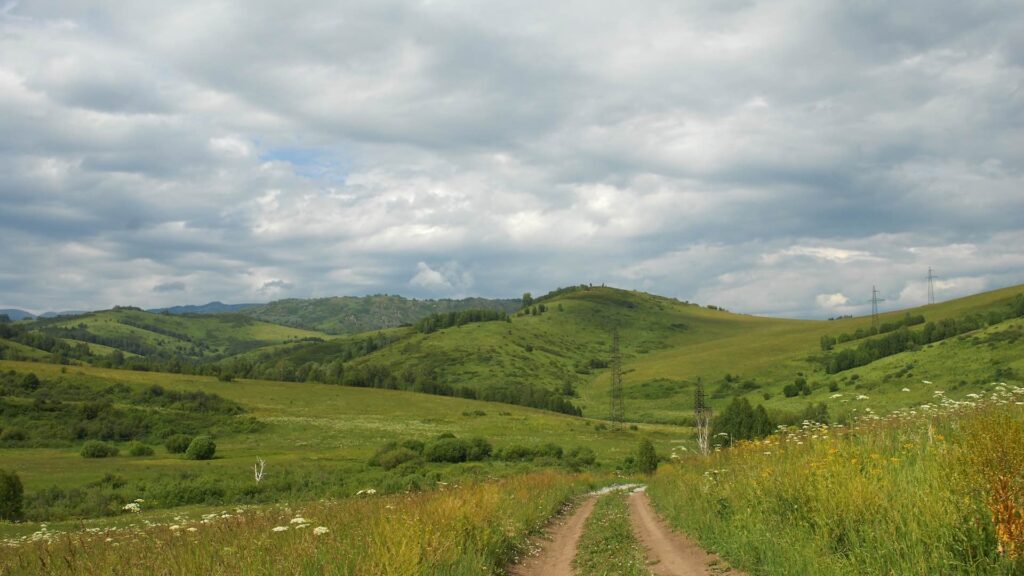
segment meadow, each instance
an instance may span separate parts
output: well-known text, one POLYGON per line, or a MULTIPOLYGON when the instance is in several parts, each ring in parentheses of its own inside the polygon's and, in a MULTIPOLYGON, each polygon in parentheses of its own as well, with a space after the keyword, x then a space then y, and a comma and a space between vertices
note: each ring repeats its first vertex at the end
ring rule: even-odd
POLYGON ((474 482, 423 493, 317 501, 247 509, 225 508, 192 520, 181 519, 158 523, 139 520, 122 527, 86 530, 64 535, 45 528, 25 538, 0 542, 0 574, 106 575, 235 574, 261 575, 292 574, 447 576, 499 574, 527 548, 528 540, 571 498, 595 485, 591 477, 541 472, 498 481, 474 482))
MULTIPOLYGON (((15 370, 18 375, 34 373, 43 381, 66 381, 97 390, 120 385, 139 392, 156 385, 170 391, 209 393, 244 408, 244 412, 227 418, 260 423, 236 432, 226 423, 216 435, 216 458, 205 461, 191 461, 167 452, 160 442, 147 440, 155 450, 152 456, 130 457, 125 442, 111 442, 123 448, 117 457, 93 459, 80 456, 81 442, 30 436, 16 443, 0 443, 1 468, 16 471, 25 487, 27 512, 36 522, 122 514, 121 507, 136 498, 146 499, 148 509, 187 505, 208 506, 267 503, 285 500, 348 497, 370 487, 383 493, 425 490, 464 479, 510 476, 546 467, 568 470, 578 467, 568 458, 575 449, 590 448, 596 458, 595 470, 621 470, 642 436, 651 439, 663 454, 688 438, 690 431, 669 426, 645 425, 615 429, 603 423, 522 407, 407 392, 314 384, 246 380, 227 382, 207 377, 8 361, 0 363, 0 371, 15 370), (462 438, 484 438, 492 444, 495 456, 479 462, 450 463, 416 462, 388 470, 367 463, 377 450, 391 441, 428 441, 446 433, 462 438), (510 448, 537 448, 556 444, 562 455, 501 459, 496 455, 510 448), (256 484, 252 467, 260 457, 267 461, 265 478, 256 484)), ((0 524, 0 532, 24 532, 32 527, 0 524)))
POLYGON ((660 512, 679 528, 752 574, 794 575, 921 574, 1019 574, 1022 569, 1024 486, 1019 470, 1024 460, 1024 388, 996 383, 986 386, 985 393, 960 401, 947 398, 942 390, 932 389, 932 402, 885 416, 864 415, 851 427, 832 427, 812 422, 784 430, 761 441, 744 442, 706 457, 680 452, 652 478, 648 491, 660 512))

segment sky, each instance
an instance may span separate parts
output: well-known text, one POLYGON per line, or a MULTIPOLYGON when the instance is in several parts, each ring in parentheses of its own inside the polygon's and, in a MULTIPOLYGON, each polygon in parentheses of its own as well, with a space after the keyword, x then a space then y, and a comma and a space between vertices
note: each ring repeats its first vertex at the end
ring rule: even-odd
POLYGON ((486 2, 360 0, 290 3, 255 1, 97 2, 0 0, 0 307, 34 311, 231 302, 386 293, 417 297, 513 297, 585 282, 637 289, 753 314, 815 318, 867 313, 873 284, 889 310, 926 303, 928 267, 935 269, 938 300, 1024 282, 1024 13, 1021 1, 877 0, 486 2))

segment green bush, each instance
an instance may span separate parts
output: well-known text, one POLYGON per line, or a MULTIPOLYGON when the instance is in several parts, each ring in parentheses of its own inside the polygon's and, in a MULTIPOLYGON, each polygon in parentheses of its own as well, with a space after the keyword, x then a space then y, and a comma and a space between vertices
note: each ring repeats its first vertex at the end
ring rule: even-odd
POLYGON ((187 458, 193 460, 208 460, 213 458, 216 450, 216 444, 210 436, 202 435, 193 439, 189 445, 185 453, 187 458))
POLYGON ((377 458, 378 465, 385 470, 391 470, 405 463, 421 460, 420 454, 407 448, 399 447, 384 453, 377 458))
POLYGON ((9 472, 0 468, 0 520, 16 521, 22 519, 23 513, 22 509, 23 501, 23 487, 19 477, 14 471, 9 472))
POLYGON ((551 443, 545 443, 537 448, 534 452, 536 457, 546 457, 556 459, 561 459, 563 455, 563 449, 561 446, 551 443))
POLYGON ((154 454, 154 449, 150 446, 137 441, 132 441, 129 445, 128 451, 129 455, 135 457, 150 456, 154 454))
POLYGON ((469 440, 469 448, 467 454, 467 461, 479 461, 488 458, 492 453, 493 449, 491 444, 486 439, 478 437, 476 437, 469 440))
POLYGON ((192 437, 184 434, 176 434, 169 437, 165 442, 165 447, 168 453, 174 454, 185 453, 192 441, 192 437))
POLYGON ((501 460, 509 461, 524 460, 532 459, 535 453, 534 449, 521 445, 514 445, 503 448, 499 453, 498 456, 501 460))
POLYGON ((565 458, 566 463, 571 467, 575 469, 580 469, 592 466, 596 463, 596 456, 592 449, 588 447, 579 447, 571 449, 566 455, 565 458))
POLYGON ((18 442, 26 440, 28 436, 26 432, 19 428, 12 427, 4 429, 2 433, 0 433, 0 441, 9 442, 18 442))
POLYGON ((454 463, 466 461, 470 450, 470 445, 467 441, 454 438, 441 438, 426 445, 424 452, 424 456, 427 461, 434 462, 445 462, 454 463))
POLYGON ((424 442, 418 440, 410 439, 402 442, 401 446, 417 453, 421 455, 425 447, 424 442))
POLYGON ((646 474, 651 474, 657 469, 658 463, 657 456, 653 444, 647 439, 642 439, 639 445, 636 462, 639 472, 646 474))
POLYGON ((83 458, 103 458, 117 456, 119 451, 117 447, 101 441, 92 440, 85 442, 80 453, 83 458))

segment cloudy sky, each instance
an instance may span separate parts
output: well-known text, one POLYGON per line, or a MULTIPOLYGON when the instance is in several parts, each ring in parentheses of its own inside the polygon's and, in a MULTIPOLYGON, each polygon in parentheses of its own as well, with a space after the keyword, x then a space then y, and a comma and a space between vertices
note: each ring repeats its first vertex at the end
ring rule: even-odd
POLYGON ((281 2, 0 1, 0 306, 42 310, 250 301, 388 292, 417 297, 514 296, 587 281, 640 289, 751 313, 813 317, 866 312, 873 283, 891 308, 924 303, 928 266, 937 270, 939 299, 1024 282, 1024 13, 1021 1, 857 0, 552 2, 332 1, 297 9, 281 2))

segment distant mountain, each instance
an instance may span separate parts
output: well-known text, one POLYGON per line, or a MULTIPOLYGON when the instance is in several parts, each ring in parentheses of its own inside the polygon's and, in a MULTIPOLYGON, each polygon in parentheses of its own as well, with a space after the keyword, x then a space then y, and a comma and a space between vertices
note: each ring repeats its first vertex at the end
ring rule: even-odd
POLYGON ((501 310, 512 313, 521 307, 521 299, 492 299, 478 298, 425 300, 409 299, 400 296, 384 295, 373 295, 360 297, 335 297, 316 299, 291 299, 281 300, 243 310, 242 314, 273 323, 336 334, 349 334, 395 327, 413 323, 431 314, 472 309, 501 310))
POLYGON ((17 321, 25 319, 30 319, 35 318, 35 315, 29 312, 23 310, 17 309, 0 309, 0 315, 5 315, 9 317, 12 321, 17 321))
POLYGON ((225 304, 219 301, 214 301, 203 305, 183 305, 164 308, 149 309, 147 311, 155 313, 167 312, 174 315, 191 314, 214 314, 239 312, 243 310, 262 305, 254 303, 232 304, 225 304))

